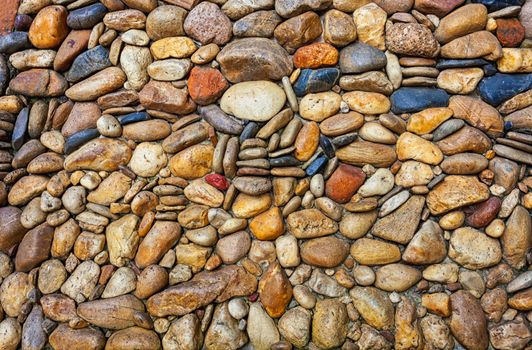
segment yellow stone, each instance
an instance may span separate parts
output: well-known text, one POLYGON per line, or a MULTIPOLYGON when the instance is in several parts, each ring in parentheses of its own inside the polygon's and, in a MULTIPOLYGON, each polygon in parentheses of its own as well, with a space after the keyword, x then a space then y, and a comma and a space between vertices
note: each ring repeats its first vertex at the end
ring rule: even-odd
POLYGON ((281 211, 278 207, 273 207, 268 210, 264 212, 253 218, 249 225, 251 231, 257 239, 262 240, 274 240, 282 234, 284 233, 284 226, 283 219, 281 211))
POLYGON ((436 165, 440 163, 443 159, 443 155, 438 146, 433 143, 411 133, 405 131, 399 138, 396 147, 397 156, 399 160, 405 160, 412 159, 429 164, 436 165))
POLYGON ((350 92, 346 93, 342 96, 343 100, 347 103, 350 109, 363 114, 381 114, 386 113, 390 110, 391 106, 390 99, 389 101, 388 97, 382 94, 373 92, 355 91, 350 92))
POLYGON ((173 156, 170 160, 169 165, 171 171, 174 176, 178 176, 187 179, 192 179, 202 177, 211 171, 214 149, 211 145, 197 144, 182 151, 173 156))
POLYGON ((232 209, 235 216, 239 218, 250 218, 256 216, 261 213, 267 210, 271 205, 272 199, 270 194, 266 193, 258 196, 254 195, 249 195, 244 193, 240 193, 236 198, 232 205, 232 209))
POLYGON ((168 37, 156 41, 152 44, 150 48, 151 52, 155 59, 163 59, 171 57, 176 58, 184 58, 189 57, 195 52, 197 48, 191 38, 185 37, 168 37))
POLYGON ((407 124, 407 130, 416 134, 421 135, 429 133, 436 129, 436 128, 453 115, 453 110, 449 108, 429 108, 414 114, 409 117, 407 124))
POLYGON ((497 67, 500 72, 509 73, 532 73, 532 48, 502 48, 502 56, 497 62, 497 67))

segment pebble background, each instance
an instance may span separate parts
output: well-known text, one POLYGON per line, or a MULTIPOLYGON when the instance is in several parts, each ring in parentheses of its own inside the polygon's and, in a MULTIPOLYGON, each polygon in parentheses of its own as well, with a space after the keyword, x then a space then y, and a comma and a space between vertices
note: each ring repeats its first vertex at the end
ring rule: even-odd
POLYGON ((532 349, 532 55, 532 0, 236 0, 22 0, 2 2, 0 54, 0 350, 255 349, 259 350, 320 349, 367 350, 532 349))

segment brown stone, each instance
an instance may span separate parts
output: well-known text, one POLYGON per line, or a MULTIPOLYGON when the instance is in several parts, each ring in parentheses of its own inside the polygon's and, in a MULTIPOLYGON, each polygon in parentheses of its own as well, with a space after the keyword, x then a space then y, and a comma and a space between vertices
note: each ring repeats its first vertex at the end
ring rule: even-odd
POLYGON ((528 212, 523 206, 517 206, 513 211, 506 223, 506 228, 501 238, 501 241, 503 249, 503 255, 506 261, 513 267, 519 269, 526 265, 526 256, 527 252, 532 246, 532 221, 528 212))
POLYGON ((493 137, 498 137, 503 133, 504 123, 502 118, 496 109, 480 99, 467 96, 451 96, 449 103, 449 107, 453 112, 455 118, 462 119, 471 125, 487 133, 493 137))
POLYGON ((415 23, 396 23, 387 30, 386 35, 386 46, 391 51, 398 54, 432 58, 439 54, 439 45, 429 28, 421 24, 415 23))
POLYGON ((508 299, 508 305, 512 308, 523 311, 528 311, 532 310, 532 288, 529 288, 525 290, 515 294, 515 295, 508 299))
POLYGON ((51 333, 49 340, 50 344, 54 349, 61 350, 100 350, 104 348, 106 341, 104 334, 100 330, 88 327, 87 328, 77 329, 70 328, 67 324, 61 324, 51 333))
POLYGON ((181 151, 172 157, 169 162, 169 166, 171 171, 174 176, 178 176, 187 179, 192 179, 202 177, 211 171, 214 150, 211 145, 199 144, 187 148, 181 151))
POLYGON ((295 149, 294 154, 297 159, 301 161, 306 161, 312 157, 317 148, 319 144, 319 137, 320 133, 318 124, 315 122, 307 122, 299 132, 294 143, 295 149))
POLYGON ((322 34, 322 28, 320 18, 315 12, 310 11, 289 19, 277 26, 274 32, 274 35, 280 45, 284 46, 289 53, 293 53, 298 48, 310 42, 311 42, 322 34))
POLYGON ((48 258, 54 232, 54 229, 46 223, 43 223, 28 232, 24 237, 19 245, 15 261, 15 267, 17 271, 27 272, 37 266, 48 258))
POLYGON ((338 167, 327 181, 325 190, 328 197, 339 203, 347 203, 360 187, 363 184, 366 177, 365 173, 360 169, 356 167, 345 164, 340 164, 338 167))
POLYGON ((353 165, 362 166, 369 164, 378 167, 387 167, 393 164, 397 158, 397 155, 394 148, 386 145, 370 142, 359 140, 361 141, 356 141, 348 145, 337 150, 336 155, 340 161, 353 165))
POLYGON ((502 48, 496 37, 488 31, 478 31, 453 40, 445 45, 441 49, 441 56, 445 58, 462 59, 478 58, 482 57, 489 60, 496 60, 502 56, 502 48))
POLYGON ((487 330, 487 323, 480 303, 473 295, 466 291, 461 290, 451 295, 451 303, 452 313, 450 321, 450 329, 457 340, 466 348, 472 350, 484 350, 488 348, 489 342, 487 330))
POLYGON ((349 253, 349 245, 346 241, 333 237, 323 237, 309 240, 303 243, 301 247, 301 257, 304 263, 314 266, 328 268, 332 268, 341 264, 345 259, 349 253))
POLYGON ((415 0, 414 8, 419 11, 425 14, 433 14, 439 17, 442 17, 446 15, 454 9, 459 6, 465 2, 465 0, 448 0, 444 1, 438 0, 415 0))
POLYGON ((167 221, 161 221, 157 220, 153 225, 139 245, 135 258, 135 262, 138 267, 142 269, 152 264, 156 264, 166 253, 172 247, 176 244, 181 235, 181 227, 177 222, 167 221))
POLYGON ((54 70, 62 72, 68 70, 70 66, 76 57, 87 48, 91 30, 72 30, 67 36, 59 48, 55 57, 53 65, 54 70))
POLYGON ((152 80, 148 83, 147 83, 139 93, 139 99, 141 104, 148 109, 153 109, 175 114, 188 114, 195 110, 195 103, 191 100, 190 100, 186 90, 176 88, 169 82, 164 82, 152 80))
POLYGON ((473 206, 469 209, 464 210, 468 214, 465 221, 467 225, 472 227, 479 228, 487 226, 497 215, 501 206, 502 201, 497 197, 490 197, 489 199, 483 202, 473 206))
POLYGON ((323 37, 326 42, 336 46, 345 46, 354 41, 357 37, 356 28, 352 16, 337 9, 332 9, 325 13, 324 17, 323 32, 323 37))
POLYGON ((68 137, 80 131, 91 128, 96 128, 96 123, 101 115, 100 109, 96 103, 75 103, 66 121, 61 130, 62 136, 68 137))
POLYGON ((436 144, 443 153, 448 156, 465 152, 484 153, 490 149, 492 144, 488 136, 478 129, 470 126, 463 126, 461 129, 447 137, 437 142, 436 144))
POLYGON ((445 17, 441 19, 440 23, 434 34, 437 40, 442 44, 447 43, 457 38, 474 32, 483 30, 485 28, 488 18, 487 8, 482 4, 468 4, 461 7, 451 13, 445 17))
POLYGON ((259 296, 262 304, 269 315, 274 318, 280 317, 285 311, 288 304, 292 298, 292 286, 286 274, 281 266, 278 262, 275 262, 271 264, 261 277, 258 287, 259 296))
POLYGON ((120 165, 124 165, 128 163, 132 154, 131 150, 125 142, 119 140, 106 138, 100 138, 89 142, 76 151, 71 154, 65 159, 64 168, 68 171, 80 170, 82 169, 100 171, 117 171, 120 165))
POLYGON ((310 68, 314 69, 319 68, 323 66, 334 66, 338 61, 338 50, 331 45, 326 43, 314 43, 309 45, 299 48, 295 53, 293 57, 295 67, 300 68, 310 68))
POLYGON ((497 26, 496 34, 497 38, 500 42, 503 47, 518 47, 521 42, 525 39, 525 29, 521 23, 517 18, 500 18, 496 20, 497 26))
POLYGON ((10 81, 9 86, 12 92, 34 97, 54 97, 62 95, 66 91, 68 84, 62 75, 54 71, 50 70, 37 68, 22 72, 10 81))
POLYGON ((201 2, 190 11, 185 19, 183 27, 187 35, 203 44, 214 43, 218 45, 224 45, 231 39, 232 33, 232 27, 230 19, 226 15, 216 4, 209 2, 201 2))
POLYGON ((249 224, 249 229, 257 239, 262 240, 273 240, 283 234, 285 230, 282 215, 280 208, 276 207, 273 207, 265 212, 258 215, 251 220, 249 224))
POLYGON ((466 176, 450 175, 432 189, 427 196, 427 205, 433 215, 438 215, 463 206, 480 202, 489 198, 489 191, 487 186, 479 181, 477 177, 471 176, 466 176))
POLYGON ((20 242, 23 238, 28 229, 22 226, 20 219, 22 212, 19 208, 11 206, 6 206, 1 208, 0 209, 0 226, 2 229, 0 232, 0 251, 6 252, 12 247, 20 242))

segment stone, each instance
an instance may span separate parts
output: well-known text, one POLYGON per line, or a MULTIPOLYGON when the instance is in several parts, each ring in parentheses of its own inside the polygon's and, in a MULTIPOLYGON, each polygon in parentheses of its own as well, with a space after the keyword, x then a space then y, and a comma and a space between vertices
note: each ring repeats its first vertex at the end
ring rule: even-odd
POLYGON ((306 0, 304 1, 285 2, 283 1, 275 1, 275 11, 281 16, 285 18, 293 17, 303 13, 307 11, 312 11, 323 10, 327 8, 331 5, 331 0, 326 0, 312 1, 306 0))
POLYGON ((302 307, 298 306, 287 311, 279 320, 278 326, 280 334, 292 344, 295 346, 302 348, 306 346, 310 339, 310 329, 312 316, 310 312, 302 307))
POLYGON ((359 168, 345 164, 341 164, 335 171, 327 181, 326 184, 325 192, 328 197, 341 204, 347 203, 360 187, 363 184, 366 177, 364 173, 359 168))
POLYGON ((347 335, 348 315, 345 305, 337 299, 325 299, 323 300, 319 300, 316 304, 314 315, 312 321, 312 342, 319 347, 323 349, 329 349, 338 348, 345 340, 347 335))
POLYGON ((532 87, 532 74, 505 74, 497 73, 494 75, 483 79, 479 84, 478 88, 479 94, 483 100, 493 106, 497 106, 518 94, 528 90, 532 87))
POLYGON ((109 338, 106 344, 107 349, 122 349, 125 347, 138 347, 153 348, 155 349, 160 348, 161 343, 159 337, 156 332, 152 330, 148 330, 140 327, 131 327, 113 333, 109 338))
POLYGON ((378 329, 386 329, 392 327, 394 323, 394 308, 391 302, 385 293, 373 287, 357 287, 352 288, 349 293, 354 306, 363 318, 369 325, 378 329))
POLYGON ((362 91, 373 92, 383 94, 389 96, 393 91, 393 85, 384 73, 379 71, 372 71, 364 73, 357 75, 346 75, 341 77, 339 83, 340 87, 345 90, 350 91, 357 90, 362 91))
POLYGON ((465 120, 465 121, 479 129, 493 136, 500 136, 503 131, 503 121, 500 115, 496 109, 485 103, 482 100, 467 96, 452 96, 450 100, 449 106, 453 111, 454 117, 465 120))
POLYGON ((45 190, 49 180, 49 178, 45 176, 39 175, 28 175, 19 179, 11 188, 8 194, 7 199, 9 204, 15 206, 19 206, 27 204, 30 200, 38 196, 45 190))
POLYGON ((457 7, 463 4, 465 0, 453 0, 444 2, 432 0, 416 0, 414 6, 415 9, 423 13, 428 14, 433 14, 439 17, 443 17, 457 7))
POLYGON ((106 171, 113 171, 118 170, 119 166, 127 164, 131 157, 131 149, 122 141, 112 139, 102 138, 91 141, 66 157, 64 165, 65 170, 70 171, 85 169, 85 170, 106 171))
POLYGON ((502 252, 498 241, 492 238, 488 237, 482 233, 472 228, 464 227, 454 231, 451 237, 449 249, 449 256, 458 263, 469 269, 479 269, 495 265, 502 259, 502 252))
POLYGON ((439 51, 439 45, 429 28, 421 24, 413 23, 397 23, 386 30, 386 47, 391 51, 397 54, 431 58, 437 56, 439 51))
POLYGON ((51 5, 53 6, 48 6, 39 11, 35 17, 28 32, 28 37, 33 46, 37 48, 44 49, 55 48, 59 46, 68 34, 67 19, 68 12, 65 7, 57 5, 51 5))
MULTIPOLYGON (((237 37, 266 37, 264 38, 272 37, 275 29, 282 21, 281 17, 274 11, 257 11, 249 14, 240 19, 233 24, 233 34, 237 37)), ((242 9, 245 5, 240 4, 239 9, 242 9)), ((235 0, 227 3, 235 3, 238 1, 235 0)))
POLYGON ((348 145, 337 150, 336 154, 339 160, 348 164, 364 167, 366 164, 370 164, 376 167, 388 167, 396 160, 397 156, 394 149, 389 146, 371 142, 363 141, 354 141, 348 145))
POLYGON ((482 78, 483 78, 484 74, 483 70, 479 68, 461 68, 456 69, 450 69, 442 71, 438 76, 437 81, 438 87, 452 94, 468 94, 474 91, 482 78))
POLYGON ((92 292, 98 281, 98 278, 100 274, 100 267, 90 259, 80 264, 61 287, 61 292, 80 303, 86 300, 92 292))
POLYGON ((330 90, 337 81, 340 75, 340 71, 336 68, 323 68, 315 70, 307 69, 302 70, 301 74, 296 82, 293 87, 296 96, 304 96, 307 94, 315 93, 330 90))
POLYGON ((113 265, 120 267, 125 265, 129 260, 134 258, 137 250, 140 238, 136 230, 139 218, 132 214, 129 214, 109 224, 106 229, 106 238, 109 251, 110 260, 113 265))
POLYGON ((178 6, 168 5, 162 5, 164 6, 159 6, 149 13, 146 20, 146 32, 150 39, 154 40, 154 41, 168 37, 172 37, 181 36, 185 34, 183 27, 183 25, 187 12, 182 8, 178 6))
POLYGON ((218 69, 206 67, 195 66, 190 72, 187 82, 188 89, 190 96, 197 104, 206 105, 213 103, 218 99, 229 86, 228 82, 218 69))
POLYGON ((375 286, 380 289, 389 292, 401 292, 405 291, 411 287, 421 279, 421 272, 415 268, 404 264, 390 264, 379 268, 376 272, 375 286))
POLYGON ((132 295, 122 295, 122 296, 106 299, 101 299, 85 302, 78 305, 77 314, 86 321, 100 327, 118 330, 131 327, 135 325, 135 320, 141 317, 140 313, 144 312, 144 304, 138 299, 132 295))
MULTIPOLYGON (((171 129, 168 123, 164 120, 156 119, 140 121, 130 120, 131 122, 124 123, 125 119, 120 120, 124 124, 122 135, 125 139, 137 142, 143 142, 156 141, 167 138, 168 140, 171 132, 171 129)), ((163 150, 166 146, 165 142, 162 143, 163 150)), ((142 117, 142 115, 137 115, 138 117, 142 117)), ((142 120, 146 118, 138 118, 142 120)), ((131 117, 135 117, 133 114, 131 117)))
POLYGON ((459 153, 446 158, 440 165, 440 166, 445 173, 453 175, 470 175, 477 174, 488 167, 488 160, 483 156, 478 154, 470 153, 459 153))
POLYGON ((393 93, 390 98, 392 106, 391 108, 392 112, 396 114, 418 112, 428 108, 441 107, 447 107, 449 99, 449 95, 444 90, 424 87, 402 87, 393 93))
POLYGON ((388 97, 379 93, 372 92, 356 91, 352 91, 345 93, 342 97, 343 101, 347 103, 350 109, 362 114, 381 114, 386 113, 390 110, 391 106, 390 99, 389 101, 388 97))
POLYGON ((163 348, 179 347, 183 347, 192 349, 196 349, 200 348, 203 341, 203 336, 201 330, 201 326, 200 321, 197 316, 193 314, 189 314, 172 322, 167 332, 162 339, 163 348))
POLYGON ((285 312, 286 308, 292 297, 292 286, 290 283, 286 274, 278 262, 270 264, 268 268, 261 277, 258 286, 258 290, 262 305, 263 305, 266 311, 271 317, 276 318, 280 317, 285 312))
POLYGON ((79 8, 70 12, 67 17, 67 24, 69 28, 78 30, 81 29, 92 29, 96 24, 102 20, 107 12, 107 8, 101 3, 97 3, 85 7, 79 8))
POLYGON ((370 45, 380 50, 385 50, 385 32, 384 34, 387 16, 386 12, 377 5, 373 3, 370 3, 355 10, 353 16, 357 32, 358 40, 362 43, 370 45))
POLYGON ((532 223, 529 215, 526 209, 518 205, 513 211, 506 223, 506 227, 502 236, 501 240, 503 251, 503 255, 506 261, 514 268, 520 268, 525 266, 526 256, 528 250, 532 245, 532 223))
POLYGON ((284 225, 280 209, 277 207, 273 207, 268 210, 260 214, 253 218, 249 224, 249 229, 257 239, 262 240, 273 240, 280 236, 280 235, 284 233, 284 225))
MULTIPOLYGON (((17 69, 21 71, 33 68, 48 68, 52 67, 53 62, 55 58, 56 52, 53 50, 41 50, 29 49, 27 50, 21 51, 13 54, 9 56, 9 62, 17 69)), ((2 74, 4 75, 8 74, 7 72, 2 74)), ((3 70, 7 70, 6 66, 3 70)), ((4 82, 2 85, 6 84, 4 82)))
POLYGON ((322 34, 322 27, 320 17, 314 12, 310 11, 291 18, 278 25, 274 31, 274 35, 280 45, 284 46, 289 53, 293 53, 298 48, 310 42, 311 42, 322 34))
POLYGON ((205 181, 201 179, 196 180, 192 181, 185 187, 184 192, 186 198, 193 202, 211 207, 219 207, 223 202, 223 193, 205 181))
POLYGON ((213 320, 206 333, 204 342, 207 349, 215 349, 219 346, 223 346, 232 349, 237 349, 245 345, 248 341, 248 337, 245 331, 240 330, 238 326, 239 325, 238 321, 231 316, 227 307, 227 302, 216 306, 213 316, 213 320))
POLYGON ((319 142, 319 128, 316 122, 309 122, 304 124, 304 125, 299 132, 294 143, 295 148, 294 153, 295 158, 300 161, 306 161, 310 159, 316 150, 318 146, 319 142))
POLYGON ((486 26, 488 18, 488 13, 486 7, 480 4, 468 4, 461 7, 451 13, 445 17, 441 19, 440 23, 434 34, 436 38, 441 44, 445 44, 457 38, 474 32, 483 30, 486 26))
POLYGON ((484 313, 478 300, 473 295, 466 291, 461 290, 451 295, 451 303, 452 313, 449 325, 452 333, 461 344, 470 349, 487 349, 489 342, 487 328, 487 324, 484 313))
POLYGON ((412 159, 429 164, 438 165, 443 159, 443 155, 440 149, 434 144, 420 137, 408 132, 401 134, 397 142, 397 154, 399 160, 405 160, 412 159))
POLYGON ((383 52, 370 45, 361 42, 357 42, 344 48, 340 51, 339 62, 340 68, 343 74, 352 73, 363 73, 368 71, 381 69, 386 66, 387 59, 383 52))
POLYGON ((315 238, 329 235, 336 232, 338 228, 337 223, 327 217, 320 211, 316 209, 305 209, 289 214, 287 220, 287 226, 290 233, 299 239, 306 238, 315 238))
POLYGON ((75 101, 90 101, 95 100, 99 97, 116 90, 124 84, 126 80, 126 76, 120 68, 116 67, 109 67, 72 86, 65 91, 66 96, 75 101))
POLYGON ((264 38, 244 38, 244 39, 232 42, 225 46, 217 56, 217 60, 220 64, 223 74, 230 82, 235 83, 250 80, 280 80, 282 77, 291 73, 293 66, 292 61, 285 50, 279 45, 271 40, 264 38))
POLYGON ((122 32, 124 32, 130 29, 144 29, 146 22, 146 16, 142 12, 137 9, 123 9, 123 7, 119 10, 114 11, 107 13, 104 17, 103 22, 108 28, 116 30, 122 32))
POLYGON ((247 254, 251 246, 251 241, 250 237, 248 233, 244 231, 241 231, 225 236, 218 241, 216 245, 216 252, 220 257, 225 264, 233 264, 237 262, 247 254))
MULTIPOLYGON (((200 107, 198 109, 203 119, 217 130, 224 133, 235 135, 239 135, 244 129, 242 121, 238 119, 228 115, 224 112, 216 105, 208 105, 210 106, 200 107)), ((208 135, 208 130, 206 130, 205 126, 202 126, 202 138, 206 138, 208 135)), ((186 127, 180 130, 184 130, 191 127, 186 127)), ((181 131, 184 135, 182 136, 186 136, 185 132, 181 131)))
POLYGON ((356 28, 352 17, 345 13, 336 9, 333 9, 326 12, 324 16, 323 27, 323 37, 326 42, 336 46, 345 46, 356 40, 357 37, 356 32, 356 28))
POLYGON ((136 276, 132 269, 125 267, 121 267, 115 271, 109 280, 102 294, 101 298, 111 298, 123 295, 133 291, 136 287, 136 276))
POLYGON ((433 131, 438 128, 441 124, 450 118, 453 114, 453 110, 449 108, 429 108, 414 114, 409 117, 407 124, 407 130, 416 134, 421 135, 429 133, 433 131))
POLYGON ((178 89, 168 82, 162 82, 151 80, 145 85, 139 93, 139 101, 145 108, 158 110, 169 113, 180 114, 187 114, 193 111, 196 107, 193 101, 190 100, 186 90, 184 89, 178 89))
POLYGON ((106 339, 103 333, 99 330, 90 327, 79 329, 70 328, 68 324, 60 324, 50 335, 49 340, 50 344, 54 349, 63 350, 74 349, 78 346, 87 349, 100 349, 104 347, 106 342, 106 339))
POLYGON ((1 208, 0 209, 0 224, 3 229, 0 235, 0 250, 4 252, 8 251, 12 247, 20 242, 23 238, 28 229, 23 226, 21 222, 21 217, 22 211, 14 206, 6 206, 1 208))
POLYGON ((522 291, 515 294, 510 298, 508 300, 508 306, 515 309, 525 311, 531 311, 532 307, 530 304, 530 296, 532 293, 532 288, 528 288, 528 289, 522 291))
POLYGON ((301 100, 299 104, 300 115, 305 119, 317 122, 320 122, 325 120, 339 111, 341 105, 342 99, 340 95, 331 91, 321 92, 313 94, 306 94, 301 100))
POLYGON ((423 196, 412 196, 396 210, 377 221, 373 227, 372 231, 374 236, 403 244, 407 244, 412 238, 418 226, 422 211, 425 201, 423 196))
POLYGON ((445 242, 443 238, 443 233, 439 226, 434 221, 426 221, 415 234, 407 246, 403 254, 402 258, 405 262, 418 265, 421 264, 428 264, 439 263, 446 257, 447 253, 445 242))
POLYGON ((76 57, 86 49, 89 39, 90 34, 91 30, 72 30, 67 36, 57 51, 54 61, 53 66, 54 70, 59 71, 66 71, 70 66, 76 57))
POLYGON ((167 157, 162 148, 159 144, 146 142, 138 145, 133 152, 129 165, 132 171, 138 176, 147 177, 155 176, 167 163, 167 157))
POLYGON ((233 203, 232 209, 234 214, 237 218, 250 218, 259 214, 265 211, 270 208, 272 201, 271 194, 265 194, 257 196, 252 196, 244 194, 238 194, 233 203))
POLYGON ((499 349, 506 348, 525 348, 528 341, 529 342, 532 337, 532 333, 524 320, 520 319, 509 321, 489 329, 490 341, 494 347, 499 349))
POLYGON ((53 235, 53 228, 46 223, 44 223, 29 231, 28 231, 20 243, 17 252, 15 260, 15 267, 16 271, 28 272, 32 269, 37 266, 48 258, 53 235))
POLYGON ((525 29, 525 34, 526 38, 530 39, 532 36, 532 22, 530 19, 530 14, 532 10, 532 6, 530 1, 525 1, 525 2, 521 8, 519 15, 519 20, 524 27, 525 29))
POLYGON ((0 42, 0 52, 10 54, 24 49, 28 49, 32 46, 28 38, 28 33, 20 31, 14 31, 10 33, 7 33, 1 37, 0 42))
POLYGON ((500 72, 507 73, 532 73, 532 64, 529 63, 532 58, 532 49, 521 49, 503 48, 503 54, 501 58, 497 61, 497 67, 500 72))
POLYGON ((209 304, 215 300, 222 302, 236 296, 245 296, 249 295, 255 291, 257 287, 257 282, 254 276, 248 273, 240 266, 230 265, 212 272, 205 271, 197 274, 189 281, 180 283, 150 297, 147 303, 147 309, 150 315, 161 317, 168 315, 185 315, 198 308, 209 304))
POLYGON ((487 186, 479 181, 476 177, 472 176, 449 175, 441 182, 432 189, 427 196, 427 206, 433 215, 438 215, 463 206, 477 203, 488 199, 489 195, 489 191, 487 186))
POLYGON ((182 36, 178 36, 174 37, 166 37, 153 42, 150 48, 151 54, 155 59, 178 58, 186 58, 191 56, 197 49, 196 45, 194 43, 190 38, 182 36))
POLYGON ((301 247, 301 257, 304 263, 314 266, 331 268, 340 265, 345 259, 349 253, 349 245, 346 241, 333 237, 323 237, 306 241, 301 247))
POLYGON ((223 45, 231 39, 232 31, 231 21, 216 4, 205 2, 196 6, 190 11, 185 20, 183 27, 187 35, 203 44, 208 44, 212 42, 218 45, 223 45), (204 23, 209 23, 209 26, 205 26, 204 23))
POLYGON ((366 238, 360 238, 353 243, 350 252, 353 257, 359 264, 366 265, 383 265, 399 261, 400 259, 400 253, 399 249, 396 245, 382 241, 366 238))
POLYGON ((452 155, 464 152, 484 153, 489 150, 491 146, 491 142, 488 136, 476 128, 465 126, 456 132, 445 138, 437 142, 437 145, 445 155, 452 155), (466 141, 470 143, 465 143, 466 141))
POLYGON ((358 194, 364 197, 371 197, 377 195, 383 195, 389 192, 393 188, 395 180, 393 174, 389 170, 384 168, 380 168, 358 189, 358 194))
POLYGON ((282 88, 274 83, 266 81, 255 81, 251 82, 244 82, 233 85, 224 93, 220 102, 220 106, 223 111, 229 114, 236 116, 237 118, 255 121, 266 121, 270 119, 281 110, 284 105, 286 100, 286 96, 282 88), (251 110, 248 108, 251 104, 255 107, 251 110))
POLYGON ((458 59, 469 59, 482 57, 489 60, 496 60, 502 56, 502 49, 500 43, 494 35, 487 31, 478 31, 455 39, 444 45, 441 49, 441 56, 445 58, 458 59))
POLYGON ((33 97, 54 97, 62 95, 66 91, 68 84, 64 77, 57 72, 45 69, 37 68, 19 73, 15 78, 10 81, 9 87, 13 92, 33 97))
POLYGON ((280 340, 280 336, 274 321, 264 310, 259 303, 252 303, 250 307, 247 323, 246 331, 247 331, 251 345, 258 350, 269 350, 273 344, 280 340))

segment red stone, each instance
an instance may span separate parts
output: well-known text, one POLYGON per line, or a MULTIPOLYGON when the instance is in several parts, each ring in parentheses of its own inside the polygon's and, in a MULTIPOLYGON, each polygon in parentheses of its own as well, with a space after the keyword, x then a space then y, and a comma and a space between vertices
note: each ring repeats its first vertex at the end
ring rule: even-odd
POLYGON ((188 89, 191 97, 198 105, 207 105, 215 102, 223 93, 227 89, 229 84, 221 72, 213 68, 195 66, 191 71, 188 80, 188 89))
POLYGON ((443 17, 459 6, 465 2, 465 0, 415 0, 414 8, 419 11, 425 14, 433 14, 439 17, 443 17))
POLYGON ((295 53, 293 57, 294 65, 298 68, 310 68, 314 69, 323 66, 334 66, 338 61, 338 50, 333 46, 327 43, 315 43, 299 48, 295 53))
POLYGON ((492 197, 487 200, 483 202, 469 207, 464 210, 467 215, 466 220, 466 224, 471 227, 480 228, 487 226, 493 219, 495 219, 500 209, 502 202, 498 197, 492 197))
POLYGON ((228 189, 229 185, 230 185, 228 180, 222 175, 218 174, 210 174, 205 176, 205 181, 214 187, 220 190, 224 191, 228 189))
POLYGON ((345 164, 340 164, 328 180, 326 184, 326 196, 341 204, 347 203, 365 181, 366 175, 360 168, 345 164))
POLYGON ((525 29, 518 19, 514 18, 509 19, 496 19, 497 26, 496 35, 498 39, 503 47, 518 47, 525 37, 525 29))
POLYGON ((12 31, 14 26, 16 16, 19 3, 19 0, 2 0, 2 8, 0 11, 0 35, 3 35, 12 31))

